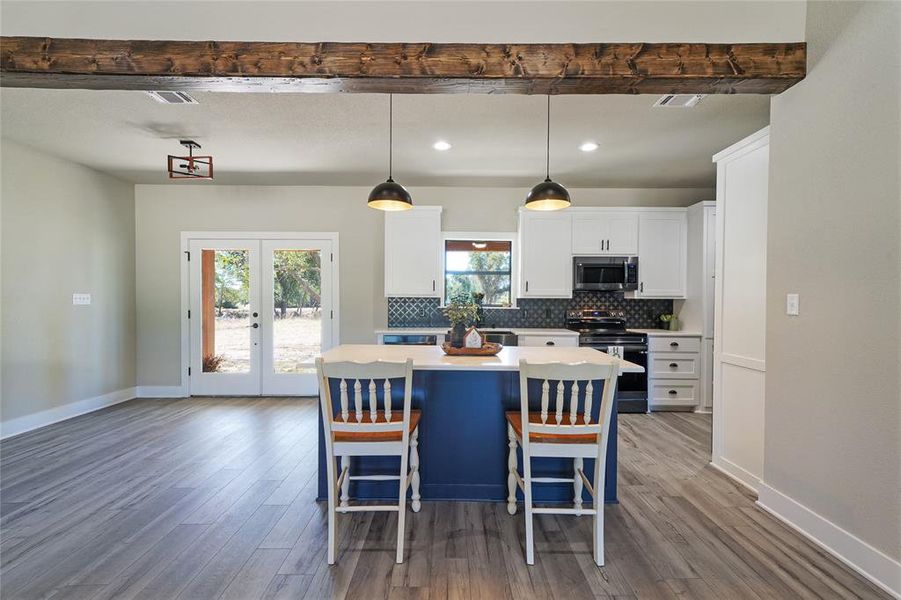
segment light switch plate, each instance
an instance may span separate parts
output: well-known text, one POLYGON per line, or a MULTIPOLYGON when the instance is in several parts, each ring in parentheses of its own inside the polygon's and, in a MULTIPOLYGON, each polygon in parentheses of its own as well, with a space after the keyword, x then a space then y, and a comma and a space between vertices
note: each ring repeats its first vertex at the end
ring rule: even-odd
POLYGON ((790 316, 799 316, 799 294, 793 293, 788 293, 786 299, 786 314, 790 316))
POLYGON ((91 305, 91 295, 87 293, 73 293, 72 300, 72 305, 91 305))

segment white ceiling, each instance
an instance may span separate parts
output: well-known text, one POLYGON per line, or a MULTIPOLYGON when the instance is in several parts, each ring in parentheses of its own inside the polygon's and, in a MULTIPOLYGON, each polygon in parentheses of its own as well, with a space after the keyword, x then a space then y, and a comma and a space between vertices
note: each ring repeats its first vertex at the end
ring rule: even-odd
MULTIPOLYGON (((159 104, 143 92, 60 91, 4 88, 0 90, 0 124, 2 136, 137 183, 166 183, 166 155, 182 153, 177 139, 194 138, 214 157, 218 184, 374 185, 387 177, 387 95, 195 93, 200 104, 177 106, 159 104)), ((652 108, 656 96, 557 96, 552 99, 551 176, 572 187, 712 187, 715 181, 711 155, 768 123, 769 96, 709 96, 691 109, 652 108), (594 153, 581 153, 578 145, 591 139, 600 145, 594 153)), ((544 177, 546 97, 502 95, 395 95, 395 179, 406 185, 530 186, 544 177), (437 152, 430 147, 440 138, 453 144, 451 151, 437 152)))

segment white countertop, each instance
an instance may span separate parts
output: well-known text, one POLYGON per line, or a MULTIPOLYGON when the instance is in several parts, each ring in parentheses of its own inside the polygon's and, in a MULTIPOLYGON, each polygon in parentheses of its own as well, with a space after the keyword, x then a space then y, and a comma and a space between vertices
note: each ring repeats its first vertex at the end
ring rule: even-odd
MULTIPOLYGON (((614 359, 604 353, 590 348, 578 347, 504 347, 497 356, 446 356, 439 346, 366 345, 347 344, 338 346, 327 351, 321 356, 325 362, 371 362, 379 360, 400 362, 412 357, 415 370, 503 371, 518 371, 520 359, 537 363, 560 362, 572 363, 583 362, 599 364, 608 364, 614 359)), ((644 372, 642 366, 626 361, 621 361, 621 372, 644 372)))
MULTIPOLYGON (((567 336, 578 337, 578 332, 562 328, 510 328, 495 327, 491 328, 480 328, 480 331, 488 332, 497 331, 511 331, 518 336, 534 335, 537 336, 567 336)), ((377 335, 384 334, 407 335, 414 334, 443 334, 449 331, 449 327, 407 327, 403 328, 388 328, 374 330, 377 335)))
POLYGON ((702 333, 700 331, 684 330, 679 330, 675 331, 659 329, 630 329, 627 331, 639 333, 643 333, 651 337, 663 336, 672 337, 701 337, 702 333))

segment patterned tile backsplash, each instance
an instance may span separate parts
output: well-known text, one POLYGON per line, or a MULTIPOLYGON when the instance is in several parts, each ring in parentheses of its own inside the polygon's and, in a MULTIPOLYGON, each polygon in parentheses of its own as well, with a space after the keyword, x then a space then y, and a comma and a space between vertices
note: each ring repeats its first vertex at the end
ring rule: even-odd
MULTIPOLYGON (((629 328, 653 328, 658 326, 657 318, 661 313, 673 312, 673 300, 625 299, 623 293, 575 292, 572 299, 539 298, 519 299, 517 309, 485 309, 485 327, 496 328, 559 328, 565 326, 565 312, 570 309, 602 309, 623 311, 629 328)), ((448 327, 448 320, 441 314, 439 298, 396 298, 388 298, 388 327, 448 327)))

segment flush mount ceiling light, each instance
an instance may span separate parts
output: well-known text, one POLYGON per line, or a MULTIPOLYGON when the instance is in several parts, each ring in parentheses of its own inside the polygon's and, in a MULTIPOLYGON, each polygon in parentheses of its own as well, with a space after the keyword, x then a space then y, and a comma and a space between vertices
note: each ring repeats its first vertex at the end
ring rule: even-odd
POLYGON ((434 149, 440 151, 445 151, 451 149, 451 144, 443 140, 439 140, 434 143, 433 146, 434 149))
POLYGON ((533 187, 527 196, 525 204, 525 208, 530 210, 549 211, 564 209, 571 205, 570 195, 564 186, 551 180, 549 173, 550 129, 550 94, 547 98, 547 134, 546 157, 546 180, 533 187))
POLYGON ((403 186, 395 182, 392 177, 393 165, 393 95, 389 93, 389 175, 387 181, 376 186, 370 193, 368 200, 368 206, 375 209, 386 211, 398 211, 411 209, 413 205, 411 195, 403 186))
POLYGON ((189 150, 189 156, 180 156, 168 155, 168 171, 170 179, 200 179, 213 180, 213 156, 197 156, 193 155, 193 150, 201 148, 200 144, 192 140, 181 140, 178 142, 189 150))
POLYGON ((579 149, 583 152, 592 152, 598 149, 598 145, 596 142, 586 141, 579 146, 579 149))

